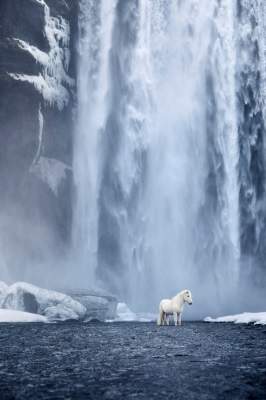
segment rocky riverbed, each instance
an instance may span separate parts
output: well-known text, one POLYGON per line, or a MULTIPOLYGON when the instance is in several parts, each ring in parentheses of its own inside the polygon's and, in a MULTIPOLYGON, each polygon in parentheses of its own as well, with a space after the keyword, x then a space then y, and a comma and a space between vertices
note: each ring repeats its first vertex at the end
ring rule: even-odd
POLYGON ((197 323, 185 322, 182 327, 158 327, 153 323, 96 323, 32 324, 2 324, 0 332, 0 399, 134 399, 245 399, 265 399, 266 389, 266 326, 197 323))

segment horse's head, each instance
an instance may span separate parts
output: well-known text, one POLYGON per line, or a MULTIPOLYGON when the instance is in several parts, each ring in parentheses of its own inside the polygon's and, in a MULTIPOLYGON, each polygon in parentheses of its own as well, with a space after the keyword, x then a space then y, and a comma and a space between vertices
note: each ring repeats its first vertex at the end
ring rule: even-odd
POLYGON ((183 291, 183 298, 184 302, 186 302, 190 305, 192 305, 192 296, 191 291, 186 289, 186 290, 183 291))

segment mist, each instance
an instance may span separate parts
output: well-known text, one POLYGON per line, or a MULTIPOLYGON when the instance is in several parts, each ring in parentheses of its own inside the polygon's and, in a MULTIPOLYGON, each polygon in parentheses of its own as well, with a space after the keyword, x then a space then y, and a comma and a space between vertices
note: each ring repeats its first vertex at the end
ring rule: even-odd
POLYGON ((17 106, 16 118, 7 124, 6 137, 16 129, 8 142, 8 150, 2 157, 1 182, 5 195, 1 205, 0 221, 1 279, 9 283, 24 280, 49 288, 72 289, 102 289, 114 295, 136 312, 157 312, 159 301, 188 287, 192 292, 195 304, 187 312, 188 318, 197 319, 205 316, 264 309, 265 305, 265 236, 266 228, 265 196, 264 113, 265 83, 263 22, 261 18, 262 6, 253 7, 228 0, 168 0, 114 0, 96 1, 80 0, 72 23, 57 21, 60 37, 53 32, 55 22, 48 6, 38 3, 44 14, 45 34, 50 45, 44 58, 31 45, 22 48, 35 57, 38 67, 46 60, 41 73, 47 85, 24 74, 10 74, 19 91, 24 91, 33 104, 17 106), (16 143, 16 152, 11 153, 16 143))

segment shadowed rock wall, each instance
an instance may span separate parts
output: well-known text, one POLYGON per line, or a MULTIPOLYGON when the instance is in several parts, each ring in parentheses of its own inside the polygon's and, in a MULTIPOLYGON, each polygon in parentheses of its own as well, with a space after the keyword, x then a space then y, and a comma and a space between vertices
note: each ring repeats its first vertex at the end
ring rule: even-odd
POLYGON ((72 132, 75 83, 75 54, 74 43, 77 13, 77 1, 70 0, 1 0, 0 5, 0 169, 0 230, 6 234, 0 240, 1 264, 10 272, 10 266, 22 277, 27 269, 17 261, 18 255, 25 259, 40 263, 44 262, 48 252, 59 254, 70 236, 71 219, 72 151, 72 132), (13 244, 17 245, 14 252, 13 244))

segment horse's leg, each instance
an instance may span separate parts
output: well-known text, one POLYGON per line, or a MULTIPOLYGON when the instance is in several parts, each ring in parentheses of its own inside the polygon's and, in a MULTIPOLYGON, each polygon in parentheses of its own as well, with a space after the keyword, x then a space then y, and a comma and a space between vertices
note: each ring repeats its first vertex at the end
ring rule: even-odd
POLYGON ((169 314, 166 314, 166 323, 169 327, 170 321, 170 319, 169 314))
POLYGON ((157 321, 157 325, 160 326, 161 324, 161 310, 159 310, 159 313, 157 321))
POLYGON ((181 313, 179 313, 178 316, 178 324, 180 327, 181 323, 181 313))
POLYGON ((178 314, 174 312, 173 314, 174 320, 174 325, 177 326, 178 316, 178 314))

